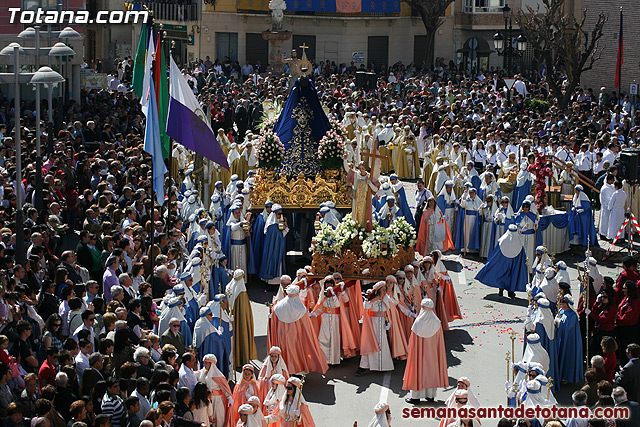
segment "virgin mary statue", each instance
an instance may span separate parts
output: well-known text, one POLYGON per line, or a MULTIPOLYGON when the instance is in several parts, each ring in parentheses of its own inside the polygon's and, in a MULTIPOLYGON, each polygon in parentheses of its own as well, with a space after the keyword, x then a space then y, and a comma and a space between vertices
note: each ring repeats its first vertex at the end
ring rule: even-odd
POLYGON ((274 131, 285 146, 285 152, 282 166, 278 172, 290 177, 296 177, 301 173, 308 177, 314 177, 320 170, 317 155, 319 141, 331 127, 328 119, 322 108, 314 85, 307 77, 301 76, 294 84, 279 118, 274 127, 274 131))

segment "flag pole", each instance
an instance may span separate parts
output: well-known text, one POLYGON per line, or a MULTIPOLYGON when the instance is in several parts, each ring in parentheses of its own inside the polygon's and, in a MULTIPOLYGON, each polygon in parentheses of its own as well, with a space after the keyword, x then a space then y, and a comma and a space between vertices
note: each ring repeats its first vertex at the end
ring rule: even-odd
MULTIPOLYGON (((154 254, 155 220, 154 222, 155 214, 155 206, 156 192, 154 174, 154 163, 152 160, 151 165, 151 184, 152 190, 150 219, 151 223, 150 240, 150 248, 149 253, 151 269, 152 275, 154 270, 155 258, 154 254)), ((155 65, 153 66, 151 72, 151 79, 159 77, 154 75, 155 65)), ((152 21, 152 30, 149 37, 153 37, 153 30, 155 27, 155 22, 152 21)), ((156 105, 149 105, 149 108, 156 108, 156 105)), ((149 85, 153 86, 154 82, 152 80, 149 85)), ((147 116, 147 120, 150 118, 147 116)), ((155 60, 160 60, 156 58, 155 60)), ((146 138, 146 132, 145 135, 146 138)))
MULTIPOLYGON (((167 207, 168 211, 167 215, 166 232, 169 233, 169 219, 172 218, 172 195, 171 190, 174 183, 176 184, 176 190, 177 188, 177 179, 174 179, 173 170, 173 138, 169 137, 169 152, 168 161, 169 179, 167 183, 167 190, 166 194, 168 195, 167 203, 167 207)), ((171 58, 173 54, 173 50, 175 46, 175 42, 173 39, 171 42, 171 46, 169 50, 169 57, 171 58)), ((167 70, 164 70, 165 75, 167 70)))

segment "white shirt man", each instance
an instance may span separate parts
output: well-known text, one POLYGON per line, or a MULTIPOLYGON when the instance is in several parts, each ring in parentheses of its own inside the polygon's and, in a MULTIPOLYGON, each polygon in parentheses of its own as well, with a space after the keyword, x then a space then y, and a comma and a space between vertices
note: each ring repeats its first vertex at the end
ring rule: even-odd
POLYGON ((179 386, 188 388, 192 394, 198 381, 197 377, 192 368, 195 366, 195 357, 190 353, 188 353, 183 356, 182 362, 183 361, 182 365, 179 370, 179 386))
POLYGON ((576 157, 576 170, 583 172, 592 172, 594 164, 593 153, 583 146, 580 153, 576 157))

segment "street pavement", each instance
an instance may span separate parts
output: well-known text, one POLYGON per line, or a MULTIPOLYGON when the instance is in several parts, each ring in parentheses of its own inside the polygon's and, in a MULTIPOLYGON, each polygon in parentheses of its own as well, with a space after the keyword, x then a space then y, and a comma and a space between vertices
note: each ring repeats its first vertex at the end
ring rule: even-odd
MULTIPOLYGON (((476 258, 464 259, 457 255, 448 255, 445 263, 454 281, 456 294, 464 317, 450 324, 450 331, 444 331, 450 386, 445 389, 438 389, 435 403, 429 405, 433 407, 443 406, 446 398, 454 391, 457 377, 465 376, 469 378, 471 386, 481 405, 494 407, 506 403, 505 386, 507 371, 506 352, 512 350, 512 342, 508 335, 512 329, 518 334, 514 346, 517 362, 523 351, 523 324, 526 314, 527 296, 523 292, 514 300, 498 296, 496 289, 488 287, 473 279, 484 264, 476 258)), ((367 426, 374 413, 372 408, 380 401, 386 401, 390 406, 393 426, 436 426, 440 420, 403 418, 403 410, 414 408, 403 400, 409 395, 401 387, 406 362, 394 361, 395 371, 384 373, 369 373, 357 378, 355 373, 359 363, 359 357, 344 360, 338 367, 331 367, 325 375, 315 373, 307 374, 303 392, 317 426, 353 426, 356 420, 359 426, 367 426)), ((252 302, 259 359, 263 360, 267 353, 266 332, 268 309, 264 302, 270 301, 275 292, 262 289, 253 289, 250 285, 249 294, 252 302)), ((558 255, 554 261, 564 260, 567 264, 572 286, 572 294, 577 297, 579 293, 576 265, 584 260, 584 248, 558 255)), ((571 393, 580 388, 581 384, 567 384, 556 395, 561 405, 571 406, 571 393)), ((618 264, 599 265, 600 272, 615 279, 622 270, 617 257, 618 264)), ((415 184, 405 184, 410 206, 414 204, 415 184)), ((498 420, 486 420, 481 423, 485 426, 495 426, 498 420)), ((421 406, 428 405, 424 400, 421 406)))

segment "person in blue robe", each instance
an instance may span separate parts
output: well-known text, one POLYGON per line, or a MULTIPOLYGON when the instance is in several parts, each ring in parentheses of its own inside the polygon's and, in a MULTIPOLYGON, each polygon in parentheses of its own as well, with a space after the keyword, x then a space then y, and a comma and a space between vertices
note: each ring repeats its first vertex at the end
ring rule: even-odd
POLYGON ((593 217, 591 204, 586 194, 582 185, 576 185, 573 199, 568 221, 570 244, 578 244, 584 246, 598 246, 597 235, 593 217))
POLYGON ((286 221, 282 223, 283 219, 282 206, 275 203, 265 225, 264 232, 265 236, 262 255, 262 262, 259 275, 262 280, 269 281, 275 278, 279 278, 285 271, 286 242, 285 237, 289 230, 286 225, 286 221))
POLYGON ((233 211, 242 210, 242 205, 235 203, 229 208, 226 218, 225 216, 225 225, 222 230, 221 237, 222 251, 228 259, 230 257, 231 245, 231 226, 230 219, 233 215, 233 211))
POLYGON ((531 194, 532 181, 530 172, 528 170, 529 162, 525 162, 521 164, 520 172, 518 174, 512 198, 512 206, 513 210, 518 209, 522 204, 526 197, 531 194))
POLYGON ((185 177, 182 182, 179 194, 179 199, 180 201, 184 197, 180 197, 181 196, 185 196, 185 194, 188 198, 187 192, 193 190, 195 186, 191 178, 194 171, 193 168, 188 168, 185 172, 185 177))
POLYGON ((463 194, 456 220, 456 229, 454 243, 455 249, 462 253, 471 252, 478 252, 480 247, 481 223, 479 212, 482 202, 477 196, 477 190, 473 187, 468 190, 468 198, 463 194))
POLYGON ((222 331, 214 326, 212 322, 213 318, 212 312, 209 306, 205 306, 200 309, 199 318, 195 324, 192 342, 198 353, 200 362, 205 354, 212 354, 216 355, 217 359, 221 360, 225 352, 222 335, 222 331))
POLYGON ((558 376, 559 380, 574 383, 580 382, 584 379, 583 364, 582 332, 580 328, 578 315, 573 309, 574 302, 571 295, 564 295, 559 302, 559 306, 560 310, 557 317, 558 376))
POLYGON ((213 316, 212 325, 222 332, 221 336, 223 345, 223 358, 218 358, 217 363, 218 369, 228 378, 229 366, 231 362, 232 340, 233 332, 230 318, 228 314, 228 301, 227 297, 224 293, 215 295, 209 306, 213 316))
POLYGON ((199 310, 198 295, 193 288, 193 276, 191 270, 186 270, 181 274, 180 279, 183 283, 176 284, 173 288, 175 290, 181 286, 184 286, 185 302, 186 300, 185 311, 187 320, 190 326, 193 326, 197 320, 199 315, 199 310))
POLYGON ((412 225, 415 229, 416 226, 414 217, 408 204, 405 190, 402 184, 395 173, 390 176, 390 181, 392 189, 395 194, 396 202, 397 207, 398 205, 399 211, 398 216, 404 217, 408 223, 412 225))
POLYGON ((509 225, 513 224, 515 220, 515 215, 511 206, 510 203, 509 197, 503 196, 500 200, 500 204, 494 216, 494 221, 496 226, 494 235, 495 237, 494 246, 498 244, 498 240, 508 229, 509 225))
POLYGON ((386 202, 379 211, 375 213, 375 219, 381 227, 387 228, 391 225, 400 214, 400 210, 396 204, 396 200, 394 196, 387 196, 385 200, 386 202))
POLYGON ((212 277, 210 284, 210 290, 209 295, 215 295, 224 292, 231 278, 231 271, 227 268, 228 260, 226 255, 222 254, 218 259, 213 268, 212 277))
POLYGON ((506 232, 498 241, 498 246, 490 255, 486 263, 476 276, 475 279, 488 286, 498 288, 501 296, 506 288, 510 298, 515 298, 515 292, 525 292, 528 281, 526 262, 526 258, 523 245, 516 226, 512 223, 506 232))
POLYGON ((376 197, 372 197, 373 208, 374 206, 373 212, 377 212, 386 204, 386 200, 388 196, 393 196, 393 191, 390 182, 383 182, 378 192, 380 199, 376 197))
POLYGON ((334 231, 338 226, 340 222, 334 215, 331 209, 327 206, 322 206, 319 211, 319 221, 321 225, 326 224, 330 226, 334 231))
POLYGON ((185 295, 185 286, 179 283, 174 286, 170 291, 177 297, 185 300, 185 305, 183 306, 185 319, 187 323, 191 328, 197 319, 197 313, 194 319, 193 314, 189 306, 189 303, 185 295))
POLYGON ((189 252, 193 250, 194 246, 200 241, 198 239, 202 237, 206 240, 206 236, 205 227, 208 221, 207 217, 197 220, 198 224, 194 231, 191 235, 187 244, 187 249, 189 252))
POLYGON ((535 258, 536 238, 536 230, 538 222, 537 216, 531 211, 531 203, 525 200, 522 204, 520 211, 515 218, 514 223, 520 231, 528 263, 529 270, 533 270, 533 262, 535 258))
MULTIPOLYGON (((538 298, 535 302, 536 309, 533 324, 535 333, 540 337, 540 344, 547 352, 549 356, 549 368, 546 374, 548 377, 557 378, 558 368, 558 352, 555 331, 554 317, 551 308, 550 302, 545 298, 538 298)), ((559 389, 560 381, 554 381, 554 386, 557 391, 559 389)))
POLYGON ((253 261, 251 264, 252 267, 248 273, 254 275, 259 273, 259 269, 261 265, 262 255, 264 244, 264 234, 265 224, 268 217, 270 215, 273 202, 269 200, 265 202, 265 206, 262 212, 256 216, 252 226, 252 230, 250 236, 251 246, 250 250, 253 261))
POLYGON ((317 156, 318 145, 320 140, 332 127, 320 103, 316 89, 311 80, 302 75, 293 86, 281 113, 274 126, 273 131, 284 145, 285 152, 281 167, 278 172, 283 175, 296 178, 301 173, 308 177, 314 177, 320 169, 317 156))
POLYGON ((193 258, 187 263, 187 267, 189 268, 193 275, 192 280, 193 280, 193 284, 191 288, 193 292, 197 294, 201 291, 202 281, 201 267, 202 265, 202 260, 199 256, 193 258))
POLYGON ((456 210, 459 203, 453 191, 454 183, 452 180, 446 180, 444 186, 437 197, 436 204, 444 216, 450 232, 452 236, 455 236, 456 214, 456 210))

